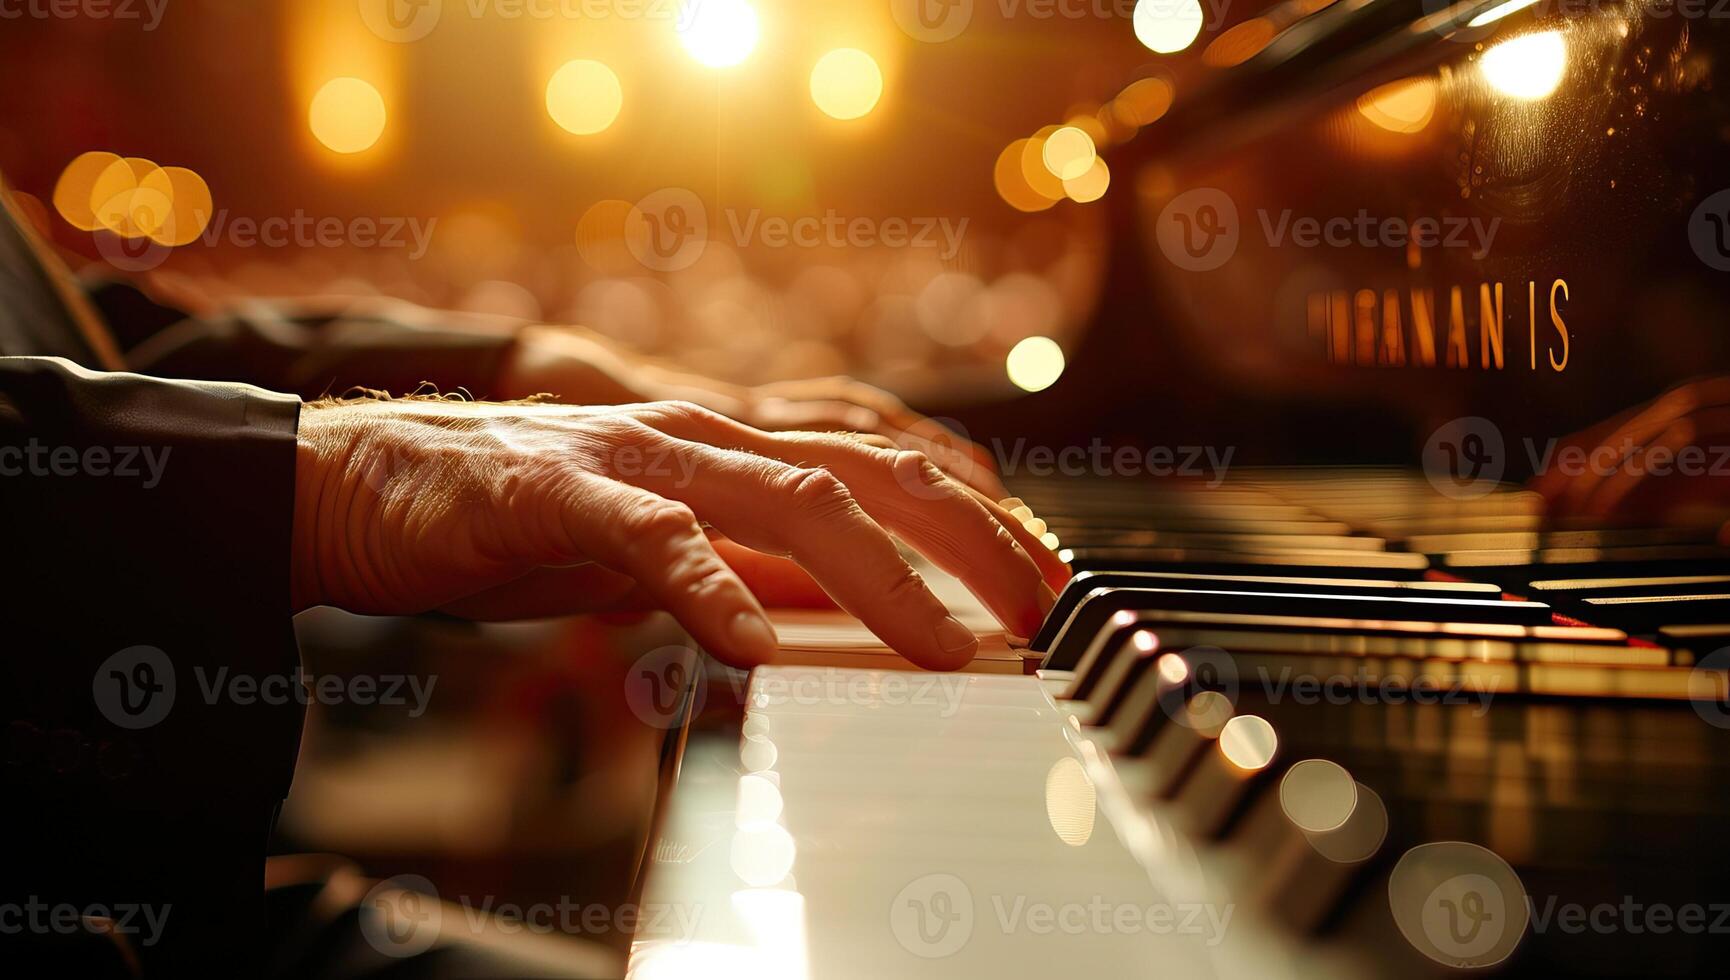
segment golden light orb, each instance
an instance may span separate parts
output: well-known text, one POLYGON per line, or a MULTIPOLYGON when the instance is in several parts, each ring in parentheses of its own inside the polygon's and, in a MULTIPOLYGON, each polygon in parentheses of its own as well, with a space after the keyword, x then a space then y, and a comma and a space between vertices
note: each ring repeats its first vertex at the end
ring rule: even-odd
POLYGON ((560 67, 550 78, 546 86, 545 99, 548 114, 561 128, 575 135, 590 135, 604 131, 616 120, 622 108, 622 87, 618 76, 604 63, 592 60, 573 60, 560 67))
POLYGON ((336 153, 351 154, 362 152, 374 146, 383 134, 387 119, 384 101, 378 90, 368 82, 355 77, 339 77, 328 82, 316 93, 310 103, 308 119, 311 130, 320 143, 336 153))
POLYGON ((814 102, 825 114, 840 120, 851 120, 866 116, 879 103, 883 90, 883 75, 876 61, 866 51, 850 48, 831 50, 821 57, 813 68, 810 77, 810 91, 814 102))

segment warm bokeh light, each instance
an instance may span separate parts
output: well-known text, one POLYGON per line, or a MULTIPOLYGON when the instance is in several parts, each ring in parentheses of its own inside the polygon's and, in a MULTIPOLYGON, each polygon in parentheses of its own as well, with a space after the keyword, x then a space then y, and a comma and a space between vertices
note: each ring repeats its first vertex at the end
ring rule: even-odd
POLYGON ((1066 195, 1072 200, 1078 203, 1089 203, 1099 200, 1107 192, 1110 182, 1110 172, 1103 160, 1096 158, 1087 172, 1078 177, 1063 181, 1063 185, 1066 195))
POLYGON ((826 115, 843 120, 857 119, 869 113, 879 103, 883 90, 883 75, 876 61, 866 52, 850 47, 827 52, 813 67, 810 77, 810 92, 815 103, 826 115))
POLYGON ((83 231, 93 231, 103 226, 94 213, 92 199, 97 181, 109 167, 122 159, 117 154, 101 151, 92 151, 81 154, 69 163, 60 176, 53 191, 52 200, 56 210, 68 223, 83 231))
POLYGON ((1139 0, 1134 10, 1133 23, 1136 36, 1143 45, 1157 53, 1168 54, 1182 51, 1195 41, 1203 25, 1203 12, 1198 0, 1139 0))
POLYGON ((1419 77, 1399 80, 1378 87, 1360 96, 1357 102, 1358 111, 1373 124, 1391 132, 1406 134, 1419 132, 1428 126, 1434 116, 1437 100, 1437 82, 1434 78, 1419 77))
POLYGON ((1097 153, 1094 142, 1086 132, 1076 126, 1062 126, 1047 137, 1042 148, 1042 160, 1047 171, 1060 180, 1072 180, 1087 173, 1097 158, 1097 153))
POLYGON ((1181 683, 1187 679, 1190 673, 1187 662, 1179 655, 1171 653, 1161 655, 1154 666, 1160 677, 1168 686, 1174 686, 1181 683))
POLYGON ((681 39, 688 52, 701 63, 710 67, 729 67, 741 63, 754 49, 759 37, 759 24, 757 12, 746 0, 699 0, 685 8, 679 29, 681 39))
POLYGON ((1280 806, 1289 820, 1303 831, 1310 833, 1326 833, 1339 829, 1350 819, 1358 801, 1356 784, 1347 770, 1332 761, 1321 759, 1307 759, 1294 764, 1282 778, 1279 790, 1280 806))
POLYGON ((1057 837, 1065 844, 1074 847, 1084 846, 1090 839, 1095 825, 1097 804, 1096 791, 1080 761, 1073 757, 1067 756, 1058 759, 1047 773, 1045 795, 1048 820, 1057 837))
POLYGON ((158 166, 145 158, 129 157, 113 160, 98 176, 91 189, 90 205, 98 226, 128 238, 144 237, 164 220, 170 207, 170 202, 160 190, 145 193, 141 188, 142 183, 158 166))
POLYGON ((1110 105, 1113 117, 1124 124, 1133 127, 1145 126, 1159 119, 1171 106, 1175 93, 1171 84, 1164 79, 1155 77, 1139 79, 1124 88, 1110 105))
POLYGON ((1202 59, 1204 64, 1215 67, 1227 67, 1239 64, 1261 52, 1276 35, 1279 29, 1273 20, 1266 17, 1256 17, 1236 25, 1217 36, 1203 51, 1202 59))
POLYGON ((1010 143, 999 156, 994 167, 993 180, 996 191, 1005 202, 1018 211, 1027 212, 1038 212, 1052 207, 1057 199, 1039 194, 1029 183, 1024 175, 1023 160, 1032 141, 1024 138, 1010 143))
POLYGON ((548 113, 561 128, 575 135, 591 135, 606 130, 617 119, 622 107, 622 89, 619 78, 606 64, 591 60, 573 60, 560 67, 549 80, 546 87, 545 98, 548 113))
POLYGON ((1058 131, 1058 126, 1047 126, 1039 130, 1024 146, 1021 162, 1022 178, 1032 190, 1040 196, 1055 201, 1065 198, 1061 180, 1046 166, 1044 152, 1047 139, 1058 131))
POLYGON ((192 170, 181 167, 166 167, 153 170, 140 184, 140 196, 156 195, 167 200, 168 206, 154 225, 143 229, 156 244, 174 247, 189 244, 201 235, 212 218, 214 209, 212 195, 205 180, 192 170))
POLYGON ((1226 722, 1219 736, 1219 749, 1228 761, 1240 769, 1253 772, 1265 768, 1272 760, 1277 750, 1278 740, 1272 725, 1262 718, 1254 715, 1238 715, 1226 722))
POLYGON ((386 124, 386 112, 383 98, 375 87, 360 78, 342 77, 327 82, 311 100, 308 117, 311 130, 320 143, 337 153, 350 154, 364 151, 374 146, 382 135, 386 124))
POLYGON ((1035 392, 1048 388, 1060 378, 1065 366, 1064 354, 1060 346, 1050 338, 1035 335, 1020 341, 1009 352, 1006 359, 1006 371, 1011 382, 1026 391, 1035 392))
POLYGON ((1484 52, 1480 66, 1484 78, 1493 89, 1512 98, 1527 100, 1541 99, 1553 93, 1560 83, 1567 65, 1567 49, 1561 34, 1556 31, 1545 31, 1512 38, 1497 44, 1484 52))

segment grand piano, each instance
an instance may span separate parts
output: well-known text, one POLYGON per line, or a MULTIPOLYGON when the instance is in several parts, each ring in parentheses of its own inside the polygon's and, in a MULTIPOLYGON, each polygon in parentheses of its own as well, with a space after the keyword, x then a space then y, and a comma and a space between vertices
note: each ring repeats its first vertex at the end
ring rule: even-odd
POLYGON ((797 657, 742 679, 708 667, 705 724, 678 728, 683 757, 644 860, 644 903, 700 911, 695 929, 638 932, 631 976, 940 977, 1366 977, 1457 974, 1723 975, 1730 928, 1730 651, 1730 552, 1719 542, 1730 478, 1721 376, 1730 368, 1730 107, 1723 82, 1730 37, 1711 5, 1483 0, 1285 0, 1231 6, 1184 57, 1164 59, 1100 98, 1100 157, 1109 169, 1103 287, 1062 379, 1038 395, 950 413, 973 437, 1138 450, 1087 473, 1006 471, 1016 515, 1050 538, 1077 573, 1038 635, 1017 642, 1020 671, 917 675, 797 657), (1210 447, 1230 465, 1185 473, 1180 447, 1210 447))

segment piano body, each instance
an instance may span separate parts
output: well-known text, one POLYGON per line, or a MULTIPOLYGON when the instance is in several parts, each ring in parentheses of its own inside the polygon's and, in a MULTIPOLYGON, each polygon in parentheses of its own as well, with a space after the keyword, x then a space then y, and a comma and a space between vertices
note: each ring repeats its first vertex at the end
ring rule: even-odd
POLYGON ((1102 108, 1132 122, 1109 134, 1106 270, 1093 320, 1055 386, 1014 402, 953 412, 975 439, 1026 438, 1032 445, 1134 447, 1127 472, 1005 472, 1025 520, 1042 522, 1078 573, 1015 674, 940 675, 793 663, 755 672, 729 730, 694 734, 648 862, 646 904, 683 909, 692 929, 640 931, 631 976, 942 977, 1375 977, 1400 975, 1723 974, 1730 927, 1730 700, 1730 552, 1719 544, 1711 467, 1660 483, 1710 491, 1651 501, 1636 491, 1595 517, 1555 517, 1522 480, 1566 464, 1564 437, 1688 380, 1728 369, 1730 106, 1723 80, 1730 43, 1722 21, 1674 3, 1561 4, 1495 0, 1285 0, 1231 15, 1186 58, 1161 61, 1102 108), (1185 473, 1181 447, 1209 447, 1230 466, 1185 473))

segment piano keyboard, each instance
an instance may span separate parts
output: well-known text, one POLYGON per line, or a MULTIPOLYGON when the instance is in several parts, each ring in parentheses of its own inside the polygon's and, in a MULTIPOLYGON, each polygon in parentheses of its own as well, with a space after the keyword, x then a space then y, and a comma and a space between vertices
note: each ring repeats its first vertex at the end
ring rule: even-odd
POLYGON ((1031 645, 1038 676, 930 675, 803 667, 766 668, 753 676, 740 738, 686 768, 664 840, 722 842, 698 860, 654 865, 650 894, 719 911, 699 938, 640 936, 632 975, 675 976, 683 956, 786 977, 1207 976, 1366 977, 1492 968, 1506 974, 1721 974, 1730 944, 1730 860, 1718 837, 1730 816, 1730 708, 1720 644, 1730 644, 1730 557, 1711 529, 1558 526, 1543 519, 1536 496, 1511 488, 1468 500, 1450 499, 1404 471, 1246 471, 1218 490, 1172 483, 1036 483, 1018 487, 1024 519, 1043 521, 1078 572, 1031 645))

